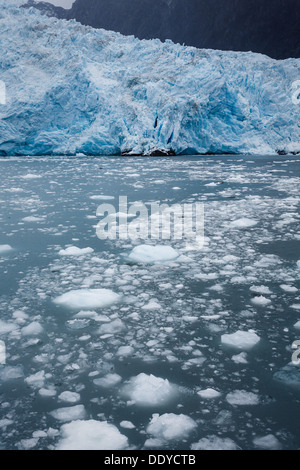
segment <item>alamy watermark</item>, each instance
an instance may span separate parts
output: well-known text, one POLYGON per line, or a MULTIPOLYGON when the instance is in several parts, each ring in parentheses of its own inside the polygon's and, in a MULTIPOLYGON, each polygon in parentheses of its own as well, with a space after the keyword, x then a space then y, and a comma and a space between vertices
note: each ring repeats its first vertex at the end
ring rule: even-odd
POLYGON ((297 80, 292 83, 292 100, 293 104, 298 105, 300 104, 300 80, 297 80))
POLYGON ((2 341, 0 341, 0 365, 5 365, 6 363, 6 346, 4 342, 2 341))
POLYGON ((0 103, 1 105, 5 105, 6 103, 6 86, 5 81, 4 83, 1 79, 0 82, 0 103))
POLYGON ((193 242, 197 244, 198 249, 202 247, 204 243, 204 204, 198 202, 190 204, 176 204, 170 205, 157 202, 147 203, 135 202, 128 208, 128 200, 127 196, 119 196, 119 208, 111 204, 104 203, 99 206, 96 213, 97 217, 102 217, 97 225, 96 232, 99 239, 104 240, 115 240, 119 239, 124 240, 136 240, 140 239, 145 240, 149 239, 158 240, 185 240, 188 242, 193 242))

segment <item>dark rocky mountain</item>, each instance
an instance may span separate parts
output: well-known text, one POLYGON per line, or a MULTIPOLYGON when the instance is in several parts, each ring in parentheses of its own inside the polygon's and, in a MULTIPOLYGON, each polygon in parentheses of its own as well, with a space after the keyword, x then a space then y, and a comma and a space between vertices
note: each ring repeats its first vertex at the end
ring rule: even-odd
POLYGON ((300 0, 76 0, 70 11, 55 7, 44 2, 35 3, 31 0, 30 4, 50 15, 68 19, 74 18, 83 24, 95 27, 118 31, 126 35, 134 35, 141 39, 158 38, 162 40, 170 39, 174 42, 204 48, 260 52, 277 59, 282 59, 290 57, 300 57, 300 0))

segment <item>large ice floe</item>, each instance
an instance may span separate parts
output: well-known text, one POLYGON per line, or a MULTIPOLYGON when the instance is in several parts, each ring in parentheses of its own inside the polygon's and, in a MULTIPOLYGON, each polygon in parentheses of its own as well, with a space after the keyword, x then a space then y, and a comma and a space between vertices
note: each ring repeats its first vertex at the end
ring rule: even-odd
POLYGON ((6 85, 6 101, 1 107, 0 140, 0 152, 4 155, 74 154, 78 153, 103 155, 126 153, 136 154, 177 153, 238 153, 271 154, 275 152, 300 152, 299 107, 294 98, 296 81, 299 77, 299 58, 277 61, 260 54, 204 50, 156 40, 140 40, 109 31, 93 29, 72 21, 66 21, 43 16, 35 9, 19 9, 19 1, 1 0, 0 56, 1 64, 0 78, 6 85))

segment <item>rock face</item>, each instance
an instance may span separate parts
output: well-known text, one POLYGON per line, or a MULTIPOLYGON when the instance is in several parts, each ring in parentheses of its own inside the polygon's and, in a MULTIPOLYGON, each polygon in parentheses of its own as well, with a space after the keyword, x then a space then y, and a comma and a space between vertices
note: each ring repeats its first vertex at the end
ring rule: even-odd
POLYGON ((0 155, 73 155, 79 153, 90 155, 128 154, 132 155, 215 154, 267 154, 300 152, 299 101, 295 94, 300 87, 299 75, 300 59, 277 61, 262 55, 249 52, 238 52, 203 50, 158 40, 141 40, 110 31, 84 26, 74 21, 67 21, 45 16, 35 9, 18 8, 18 0, 2 0, 0 38, 1 82, 6 85, 6 101, 0 105, 0 155))
POLYGON ((158 38, 162 40, 170 39, 174 42, 203 48, 227 50, 260 52, 268 55, 273 58, 280 59, 291 57, 300 57, 300 48, 299 33, 300 15, 299 0, 125 0, 76 0, 71 10, 64 10, 42 2, 34 5, 49 14, 62 18, 73 18, 85 25, 117 31, 127 35, 134 35, 141 39, 158 38))

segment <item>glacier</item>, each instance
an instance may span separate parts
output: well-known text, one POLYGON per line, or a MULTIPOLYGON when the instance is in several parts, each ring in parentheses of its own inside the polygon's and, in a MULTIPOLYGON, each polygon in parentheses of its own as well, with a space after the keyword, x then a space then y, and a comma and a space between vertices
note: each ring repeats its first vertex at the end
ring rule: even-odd
POLYGON ((299 99, 295 99, 295 84, 300 83, 300 59, 275 60, 261 54, 200 49, 175 44, 169 40, 141 40, 114 32, 81 25, 74 20, 67 21, 48 17, 33 8, 20 8, 20 0, 2 0, 0 8, 0 81, 6 85, 6 95, 0 106, 0 155, 84 155, 235 154, 251 154, 300 153, 299 99))

